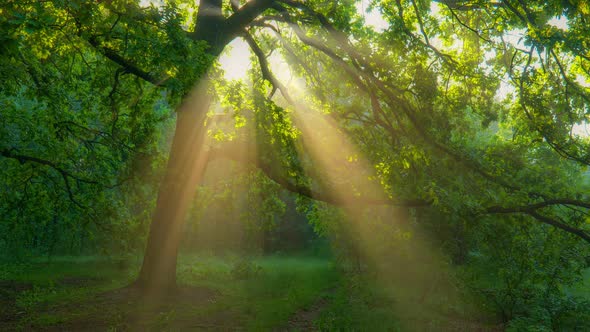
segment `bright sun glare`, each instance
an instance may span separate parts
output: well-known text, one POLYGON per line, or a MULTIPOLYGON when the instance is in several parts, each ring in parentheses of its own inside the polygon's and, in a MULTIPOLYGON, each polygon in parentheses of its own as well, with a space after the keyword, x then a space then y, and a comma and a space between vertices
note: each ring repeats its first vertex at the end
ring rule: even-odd
MULTIPOLYGON (((250 50, 248 45, 242 38, 237 38, 230 43, 219 58, 219 62, 224 72, 225 78, 229 80, 245 79, 247 76, 247 72, 251 65, 250 56, 250 50)), ((382 32, 388 27, 388 23, 378 11, 374 9, 369 9, 370 4, 370 0, 360 0, 356 5, 357 13, 364 18, 366 24, 370 26, 378 32, 382 32)), ((279 54, 276 52, 270 56, 269 61, 275 75, 280 79, 284 81, 286 85, 292 76, 287 64, 279 54)), ((154 0, 143 0, 141 1, 147 3, 154 0)))
POLYGON ((219 58, 219 62, 225 73, 224 74, 226 79, 231 80, 243 79, 247 77, 247 72, 251 65, 249 45, 241 38, 236 38, 229 44, 219 58))

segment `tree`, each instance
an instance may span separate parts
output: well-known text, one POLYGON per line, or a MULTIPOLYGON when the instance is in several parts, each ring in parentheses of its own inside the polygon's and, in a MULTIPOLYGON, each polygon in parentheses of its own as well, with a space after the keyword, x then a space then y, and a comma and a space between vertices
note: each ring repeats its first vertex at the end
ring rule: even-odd
MULTIPOLYGON (((20 64, 11 76, 27 78, 2 92, 14 96, 19 86, 31 86, 42 92, 48 89, 45 81, 68 77, 87 84, 86 95, 99 90, 94 114, 103 114, 99 127, 117 124, 117 108, 127 107, 121 89, 134 96, 153 84, 149 99, 140 107, 143 115, 150 114, 164 89, 167 104, 177 106, 176 127, 165 176, 160 187, 142 268, 137 284, 144 288, 167 289, 174 286, 178 241, 185 215, 209 158, 219 155, 236 156, 228 152, 205 149, 207 112, 212 102, 221 100, 237 113, 241 110, 237 98, 261 119, 271 119, 258 135, 275 137, 258 156, 247 156, 243 161, 254 163, 274 181, 298 194, 333 203, 394 204, 408 206, 434 206, 442 212, 473 217, 484 215, 520 214, 590 242, 585 216, 590 205, 586 193, 587 181, 584 171, 588 164, 588 138, 574 133, 573 129, 588 122, 588 58, 585 45, 590 42, 586 23, 588 10, 583 4, 534 2, 394 1, 374 2, 370 5, 381 13, 388 26, 382 33, 365 24, 353 1, 252 0, 248 1, 201 0, 198 7, 191 1, 164 2, 161 6, 142 7, 130 1, 10 2, 3 9, 2 27, 10 33, 4 34, 3 58, 20 64), (294 152, 300 136, 285 112, 295 108, 321 109, 333 119, 367 157, 388 198, 374 197, 362 192, 337 199, 330 193, 336 184, 321 180, 322 169, 310 173, 310 161, 294 152), (215 59, 234 38, 243 38, 251 48, 259 70, 252 74, 254 89, 247 93, 215 77, 215 59), (308 96, 299 96, 273 74, 267 52, 278 48, 293 70, 307 82, 308 96), (65 61, 49 74, 38 70, 61 58, 46 51, 62 52, 82 73, 67 67, 65 61), (551 20, 564 17, 568 29, 556 27, 551 20), (209 90, 226 91, 225 95, 212 96, 209 90), (90 83, 84 76, 92 72, 90 83), (109 108, 113 118, 105 118, 109 108)), ((69 200, 78 202, 69 181, 85 186, 102 182, 79 175, 91 171, 87 165, 61 164, 32 154, 28 156, 9 144, 1 146, 2 157, 51 169, 62 178, 69 200)), ((131 133, 118 133, 106 138, 115 143, 131 133)), ((146 124, 138 114, 131 112, 133 120, 146 124)))

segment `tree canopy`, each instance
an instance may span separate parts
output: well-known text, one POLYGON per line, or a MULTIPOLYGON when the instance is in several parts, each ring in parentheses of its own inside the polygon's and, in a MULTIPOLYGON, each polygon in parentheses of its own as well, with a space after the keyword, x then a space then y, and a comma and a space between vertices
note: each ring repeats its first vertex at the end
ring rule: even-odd
MULTIPOLYGON (((509 242, 528 241, 524 234, 548 234, 546 240, 558 249, 590 242, 589 191, 590 139, 587 132, 590 110, 590 7, 583 1, 458 1, 454 0, 338 1, 257 0, 95 1, 8 1, 0 7, 0 106, 1 233, 18 232, 34 246, 54 232, 77 232, 89 234, 88 241, 116 242, 123 247, 142 246, 153 210, 178 199, 162 192, 183 192, 176 183, 189 173, 170 159, 204 152, 206 162, 220 157, 255 167, 277 185, 301 196, 339 206, 394 206, 435 211, 454 233, 469 233, 475 251, 501 251, 499 243, 484 243, 490 234, 509 242), (237 38, 248 44, 251 67, 244 79, 227 80, 217 59, 227 45, 237 38), (382 29, 366 23, 367 11, 377 12, 384 22, 382 29), (183 118, 183 108, 194 107, 197 114, 183 118), (288 66, 288 74, 279 72, 281 67, 288 66), (201 136, 180 136, 195 131, 201 136), (176 137, 170 134, 176 121, 176 137), (160 185, 160 202, 155 200, 160 185)), ((162 219, 185 219, 186 209, 173 206, 174 215, 162 214, 162 219)), ((2 236, 6 247, 17 237, 2 236)), ((424 227, 444 227, 432 222, 424 227)))

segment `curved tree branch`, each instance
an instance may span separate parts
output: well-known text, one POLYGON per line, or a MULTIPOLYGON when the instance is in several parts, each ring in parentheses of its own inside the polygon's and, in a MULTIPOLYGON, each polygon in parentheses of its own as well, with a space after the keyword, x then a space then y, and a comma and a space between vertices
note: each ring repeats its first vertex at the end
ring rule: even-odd
POLYGON ((563 230, 580 238, 590 243, 590 233, 581 229, 570 226, 562 222, 550 217, 541 214, 537 211, 539 208, 547 206, 542 203, 527 206, 515 207, 508 208, 496 206, 488 208, 485 212, 492 214, 511 214, 515 213, 526 214, 530 216, 543 223, 548 224, 563 230))
POLYGON ((288 191, 316 200, 321 201, 335 205, 346 205, 350 204, 367 205, 387 205, 413 207, 418 207, 429 206, 433 202, 419 199, 405 200, 399 200, 353 196, 343 197, 339 196, 336 200, 333 195, 330 195, 314 190, 308 186, 294 183, 280 173, 276 172, 276 168, 271 165, 260 158, 252 155, 245 156, 232 150, 232 148, 225 147, 212 149, 209 153, 209 160, 213 160, 221 158, 255 166, 262 171, 265 175, 288 191))
POLYGON ((279 90, 285 99, 289 104, 295 104, 289 93, 287 89, 274 75, 271 71, 266 56, 262 50, 258 45, 254 39, 248 32, 244 32, 243 36, 254 53, 257 57, 262 75, 262 77, 271 83, 274 88, 279 90))
POLYGON ((87 179, 74 174, 66 170, 54 162, 36 157, 14 153, 14 149, 5 149, 0 151, 0 155, 6 158, 18 160, 21 164, 28 163, 33 163, 42 165, 47 166, 53 169, 58 172, 61 176, 64 182, 66 191, 70 200, 76 205, 84 210, 86 207, 76 200, 73 193, 70 183, 69 178, 73 179, 79 182, 90 184, 98 184, 98 182, 94 180, 87 179))
POLYGON ((140 68, 127 59, 122 56, 115 51, 105 46, 101 45, 96 36, 91 36, 87 41, 100 53, 104 55, 104 56, 117 64, 122 67, 125 72, 130 73, 154 85, 158 86, 162 85, 166 81, 168 77, 166 76, 159 77, 140 68))

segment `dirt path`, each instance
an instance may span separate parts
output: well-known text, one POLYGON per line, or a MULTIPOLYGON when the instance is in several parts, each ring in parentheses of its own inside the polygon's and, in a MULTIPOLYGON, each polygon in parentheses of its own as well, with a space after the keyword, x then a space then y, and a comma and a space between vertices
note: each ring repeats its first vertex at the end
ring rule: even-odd
POLYGON ((292 315, 288 322, 286 326, 277 331, 320 331, 313 325, 314 321, 318 318, 320 314, 326 307, 329 304, 328 295, 334 291, 330 290, 317 299, 313 304, 306 308, 301 309, 292 315))
POLYGON ((23 314, 23 310, 17 307, 16 303, 16 299, 19 293, 25 291, 32 289, 32 285, 26 283, 9 281, 5 280, 0 280, 0 325, 5 324, 12 322, 18 321, 23 314))

